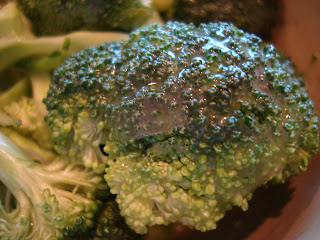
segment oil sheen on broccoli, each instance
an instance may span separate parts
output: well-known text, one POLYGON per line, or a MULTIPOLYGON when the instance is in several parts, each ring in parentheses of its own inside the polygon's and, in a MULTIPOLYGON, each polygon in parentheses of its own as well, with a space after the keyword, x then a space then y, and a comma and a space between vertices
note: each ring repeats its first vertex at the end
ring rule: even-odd
POLYGON ((49 113, 46 118, 52 132, 52 139, 59 153, 74 161, 84 161, 87 166, 98 167, 102 160, 100 146, 104 144, 104 151, 108 156, 105 178, 118 203, 122 214, 131 228, 141 234, 146 233, 148 226, 178 222, 201 231, 216 229, 216 222, 222 218, 227 210, 236 205, 246 210, 255 188, 272 180, 279 182, 306 170, 310 156, 318 151, 318 122, 313 103, 309 98, 303 79, 296 71, 290 60, 283 56, 271 45, 263 43, 259 37, 244 32, 231 24, 223 23, 201 24, 197 26, 176 22, 170 22, 164 25, 155 24, 141 28, 131 33, 129 41, 111 42, 84 50, 72 56, 54 72, 52 85, 44 102, 49 113))
POLYGON ((150 1, 132 0, 71 0, 67 1, 61 0, 17 0, 23 12, 31 21, 33 25, 34 31, 37 35, 55 35, 77 30, 120 30, 129 31, 138 27, 151 17, 153 9, 152 9, 150 1))

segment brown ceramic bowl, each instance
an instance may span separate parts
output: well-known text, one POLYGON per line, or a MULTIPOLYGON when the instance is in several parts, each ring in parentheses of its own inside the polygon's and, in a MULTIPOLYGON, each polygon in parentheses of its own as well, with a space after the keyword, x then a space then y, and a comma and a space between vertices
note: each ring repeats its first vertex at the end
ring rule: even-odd
MULTIPOLYGON (((190 230, 181 226, 173 226, 175 234, 168 237, 168 230, 163 228, 152 229, 152 236, 147 239, 160 240, 230 240, 320 240, 320 155, 319 153, 311 159, 307 172, 291 179, 284 185, 276 185, 258 189, 255 193, 253 198, 249 203, 249 209, 246 213, 237 207, 227 213, 224 219, 219 222, 216 230, 205 233, 190 230)), ((300 72, 304 74, 306 83, 311 98, 315 103, 317 112, 320 113, 320 0, 284 0, 282 8, 282 21, 274 30, 272 42, 287 55, 290 56, 300 72), (313 59, 313 55, 318 56, 318 60, 313 59)))

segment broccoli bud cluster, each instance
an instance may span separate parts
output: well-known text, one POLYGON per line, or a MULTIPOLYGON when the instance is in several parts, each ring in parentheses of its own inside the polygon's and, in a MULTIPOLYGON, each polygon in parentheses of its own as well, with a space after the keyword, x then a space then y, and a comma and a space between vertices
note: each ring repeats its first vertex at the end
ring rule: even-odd
POLYGON ((259 186, 272 180, 282 181, 305 170, 311 155, 318 151, 318 119, 302 78, 290 61, 269 44, 263 43, 259 37, 244 32, 231 24, 223 23, 202 24, 197 27, 191 24, 170 22, 163 25, 154 24, 139 29, 130 34, 130 39, 122 42, 110 42, 84 50, 72 56, 54 72, 54 79, 45 102, 49 113, 46 119, 52 131, 52 139, 58 151, 74 161, 84 161, 88 165, 97 167, 102 162, 107 164, 105 178, 113 194, 117 194, 117 201, 122 214, 131 228, 141 234, 146 233, 148 226, 178 222, 202 231, 207 231, 216 228, 216 224, 233 205, 246 210, 253 191, 259 186), (103 145, 108 157, 104 159, 99 146, 103 145))

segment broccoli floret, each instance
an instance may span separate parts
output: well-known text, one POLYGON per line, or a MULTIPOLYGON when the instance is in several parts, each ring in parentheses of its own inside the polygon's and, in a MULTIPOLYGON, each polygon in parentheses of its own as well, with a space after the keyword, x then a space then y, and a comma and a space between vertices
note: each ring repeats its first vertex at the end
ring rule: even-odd
POLYGON ((31 20, 34 30, 37 35, 55 35, 77 30, 120 30, 129 31, 144 24, 153 14, 153 9, 151 5, 151 1, 133 0, 78 0, 67 1, 61 0, 48 0, 44 1, 40 0, 17 0, 20 6, 27 17, 31 20))
POLYGON ((90 228, 94 226, 94 215, 99 208, 99 203, 95 198, 97 190, 107 192, 107 187, 102 177, 78 164, 69 164, 61 160, 57 160, 48 165, 38 164, 29 158, 11 141, 4 134, 0 133, 0 180, 7 189, 6 198, 1 197, 0 210, 0 239, 41 239, 45 240, 64 239, 80 239, 81 234, 86 233, 90 228))
MULTIPOLYGON (((190 0, 166 0, 166 9, 161 9, 166 19, 176 20, 188 22, 192 22, 196 24, 220 21, 224 21, 229 22, 246 31, 257 34, 265 40, 269 40, 271 38, 272 30, 280 18, 280 0, 236 0, 238 1, 230 0, 196 0, 198 1, 190 0)), ((161 6, 164 5, 162 2, 161 6)))
POLYGON ((108 43, 84 50, 72 56, 60 67, 55 70, 52 84, 44 101, 49 112, 46 118, 52 132, 52 139, 58 152, 74 161, 83 161, 91 166, 103 161, 100 146, 104 144, 104 152, 108 155, 105 178, 111 190, 128 225, 138 233, 146 233, 148 226, 178 222, 201 231, 206 231, 216 228, 216 222, 234 205, 246 210, 253 191, 259 186, 272 180, 282 182, 287 178, 306 170, 310 156, 318 151, 318 122, 313 103, 309 98, 303 79, 296 71, 291 61, 279 53, 272 45, 263 43, 259 37, 246 33, 231 24, 223 23, 200 24, 198 28, 191 24, 170 22, 164 25, 153 24, 134 31, 128 41, 108 43))
POLYGON ((103 204, 102 210, 98 216, 97 225, 96 229, 94 233, 94 239, 97 240, 139 240, 137 239, 143 240, 142 236, 137 234, 126 225, 125 220, 120 214, 120 211, 117 204, 113 198, 112 198, 103 204))

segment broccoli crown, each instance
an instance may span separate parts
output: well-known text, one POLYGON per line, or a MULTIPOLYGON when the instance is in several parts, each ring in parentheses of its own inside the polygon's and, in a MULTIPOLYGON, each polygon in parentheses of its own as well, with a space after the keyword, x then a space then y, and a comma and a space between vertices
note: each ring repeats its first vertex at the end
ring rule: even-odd
POLYGON ((40 0, 17 0, 20 6, 25 14, 32 22, 34 30, 37 35, 55 35, 77 30, 115 30, 113 29, 129 31, 141 25, 151 17, 153 11, 149 1, 133 0, 74 0, 70 1, 58 0, 48 0, 44 1, 40 0))
POLYGON ((107 192, 107 187, 102 177, 78 164, 69 164, 63 161, 59 160, 54 161, 46 165, 37 163, 29 158, 12 142, 7 138, 4 134, 0 133, 0 178, 2 190, 4 185, 7 190, 5 196, 0 196, 0 239, 41 239, 45 240, 66 239, 78 239, 81 234, 85 233, 94 226, 94 217, 99 208, 100 203, 95 198, 97 190, 107 192))
POLYGON ((230 22, 243 29, 246 31, 254 33, 260 36, 264 39, 270 39, 273 28, 279 18, 280 1, 276 0, 239 0, 235 1, 231 0, 175 0, 173 6, 169 11, 171 11, 169 18, 181 21, 190 22, 197 24, 215 21, 223 21, 230 22))
POLYGON ((270 180, 283 181, 288 177, 306 170, 310 155, 318 151, 318 122, 313 103, 309 98, 302 78, 296 71, 290 60, 281 55, 272 45, 263 43, 259 37, 246 33, 231 24, 223 23, 202 24, 198 27, 178 22, 170 22, 164 25, 155 24, 141 28, 131 33, 128 41, 108 43, 84 50, 72 56, 54 72, 52 84, 44 101, 49 112, 46 119, 52 131, 52 138, 59 152, 67 155, 72 159, 87 161, 100 159, 102 154, 99 148, 101 144, 105 145, 104 150, 108 155, 105 179, 116 197, 119 207, 129 226, 139 233, 147 233, 147 226, 178 221, 190 227, 203 231, 214 229, 218 220, 234 205, 247 209, 249 200, 254 189, 270 180))

